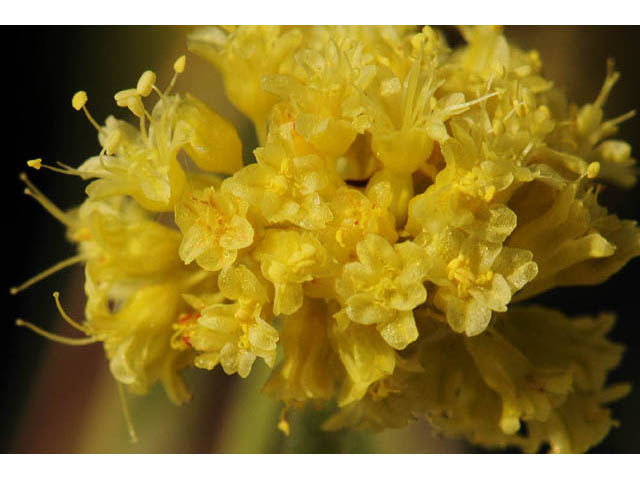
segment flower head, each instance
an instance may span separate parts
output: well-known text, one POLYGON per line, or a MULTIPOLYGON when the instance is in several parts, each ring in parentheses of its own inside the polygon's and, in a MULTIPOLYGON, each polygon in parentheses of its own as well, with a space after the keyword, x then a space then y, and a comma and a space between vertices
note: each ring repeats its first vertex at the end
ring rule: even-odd
POLYGON ((517 446, 532 453, 549 443, 553 452, 583 452, 600 441, 615 424, 606 405, 629 392, 625 384, 607 385, 607 374, 620 362, 622 347, 605 338, 614 323, 612 315, 572 318, 552 309, 515 303, 559 286, 601 284, 640 253, 640 230, 633 220, 622 220, 599 204, 600 186, 631 187, 637 173, 628 143, 610 138, 633 112, 607 120, 602 108, 619 76, 610 63, 601 92, 593 102, 582 106, 570 104, 564 92, 543 77, 540 54, 512 46, 499 27, 460 28, 467 45, 450 49, 440 31, 426 27, 321 27, 242 26, 198 29, 189 37, 190 49, 219 67, 230 101, 254 122, 259 141, 254 163, 242 164, 242 145, 234 127, 195 96, 170 93, 187 57, 174 62, 175 74, 165 92, 158 89, 154 72, 144 71, 135 87, 118 92, 114 100, 137 118, 136 126, 110 116, 102 126, 89 114, 87 92, 79 91, 70 102, 97 128, 101 151, 78 167, 51 167, 38 158, 26 163, 36 170, 46 168, 91 179, 84 204, 68 212, 61 211, 25 177, 26 191, 64 224, 79 253, 12 289, 13 294, 70 264, 85 263, 87 301, 84 322, 73 321, 56 301, 64 319, 86 337, 64 338, 19 319, 18 324, 72 346, 102 341, 113 377, 134 393, 144 393, 160 381, 174 403, 184 402, 190 395, 179 373, 189 366, 247 377, 259 357, 272 371, 264 391, 285 404, 278 427, 287 434, 291 428, 284 414, 291 407, 338 405, 323 428, 397 428, 422 417, 440 431, 489 447, 517 446), (150 96, 158 96, 150 111, 144 107, 150 96))

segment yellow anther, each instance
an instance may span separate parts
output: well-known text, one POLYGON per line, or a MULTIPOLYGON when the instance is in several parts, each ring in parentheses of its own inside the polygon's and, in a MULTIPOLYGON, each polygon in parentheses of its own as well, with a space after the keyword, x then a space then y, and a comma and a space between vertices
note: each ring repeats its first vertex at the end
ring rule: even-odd
POLYGON ((600 163, 596 161, 589 164, 586 171, 586 174, 588 178, 592 179, 597 177, 600 171, 600 163))
POLYGON ((543 106, 538 107, 535 113, 536 117, 536 121, 537 120, 541 122, 551 118, 551 113, 549 109, 546 105, 541 105, 543 106))
POLYGON ((402 87, 400 80, 396 77, 392 77, 391 79, 388 79, 381 82, 380 90, 380 94, 384 97, 388 97, 401 91, 402 87))
POLYGON ((118 106, 123 107, 129 107, 129 99, 133 97, 138 97, 139 95, 137 89, 126 89, 118 92, 113 96, 118 106))
POLYGON ((127 106, 132 113, 137 117, 141 117, 145 114, 145 110, 140 96, 136 96, 134 97, 129 97, 127 102, 127 106))
POLYGON ((29 160, 27 161, 27 165, 30 167, 35 169, 38 170, 41 168, 42 164, 42 159, 40 158, 36 158, 38 159, 29 160))
POLYGON ((529 110, 527 105, 523 102, 519 102, 518 100, 514 99, 513 98, 512 104, 516 114, 519 118, 527 114, 529 110))
POLYGON ((174 63, 173 68, 176 73, 181 73, 184 71, 186 63, 186 56, 182 54, 174 63))
POLYGON ((88 99, 87 94, 86 92, 81 90, 81 91, 76 92, 72 98, 72 105, 74 109, 78 111, 82 109, 85 105, 86 104, 88 99))
POLYGON ((518 77, 523 78, 531 74, 531 67, 528 65, 522 65, 522 66, 515 68, 513 71, 518 77))
POLYGON ((146 70, 140 77, 137 84, 136 91, 140 96, 146 97, 150 94, 156 81, 156 74, 150 70, 146 70))
POLYGON ((73 108, 77 111, 83 110, 87 118, 92 125, 99 131, 102 130, 100 126, 91 115, 86 107, 86 104, 88 100, 87 92, 81 90, 81 91, 76 92, 72 98, 72 104, 73 108))
POLYGON ((279 421, 277 427, 285 436, 289 436, 290 434, 290 425, 287 419, 286 420, 286 415, 288 408, 289 407, 285 407, 281 412, 279 419, 279 421))
POLYGON ((483 274, 478 276, 476 282, 481 285, 489 283, 493 280, 494 276, 494 273, 491 269, 483 274))
POLYGON ((533 50, 529 52, 528 56, 529 60, 533 65, 535 69, 540 69, 541 65, 541 60, 539 52, 537 50, 533 50))

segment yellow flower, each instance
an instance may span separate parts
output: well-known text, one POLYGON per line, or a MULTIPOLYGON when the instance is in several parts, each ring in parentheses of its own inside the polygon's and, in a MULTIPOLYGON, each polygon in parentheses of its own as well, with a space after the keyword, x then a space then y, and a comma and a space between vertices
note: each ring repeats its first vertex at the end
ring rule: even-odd
POLYGON ((323 229, 332 218, 330 207, 324 197, 329 193, 332 186, 323 158, 312 154, 301 156, 295 154, 292 139, 274 135, 272 142, 256 150, 257 163, 246 166, 225 183, 225 188, 236 196, 245 200, 259 211, 270 224, 289 222, 306 229, 314 230, 323 229))
POLYGON ((370 385, 392 374, 395 368, 396 360, 394 350, 383 339, 373 326, 351 323, 345 329, 340 323, 346 323, 344 319, 331 322, 329 328, 329 338, 342 363, 347 374, 338 393, 338 405, 342 407, 363 398, 370 385))
MULTIPOLYGON (((438 429, 451 435, 463 435, 476 443, 492 448, 517 445, 529 452, 537 452, 547 441, 555 453, 583 452, 601 440, 615 423, 603 405, 623 396, 628 390, 628 385, 621 384, 605 387, 606 374, 620 359, 622 347, 604 338, 614 322, 611 316, 569 319, 556 311, 538 307, 512 308, 500 316, 486 334, 468 338, 454 334, 437 322, 423 322, 420 339, 425 345, 417 345, 423 372, 415 373, 406 380, 412 385, 406 392, 422 392, 421 396, 409 398, 411 408, 416 415, 427 415, 438 429), (526 423, 528 434, 517 433, 521 421, 526 423)), ((430 313, 422 312, 420 318, 426 320, 430 313)))
POLYGON ((416 402, 419 397, 419 392, 413 391, 411 383, 416 375, 424 371, 414 356, 406 359, 396 354, 394 372, 370 384, 365 396, 356 401, 346 404, 323 424, 323 428, 330 430, 338 430, 344 428, 365 428, 377 432, 387 428, 403 428, 415 419, 414 414, 416 410, 416 402))
POLYGON ((562 403, 573 390, 581 392, 593 392, 603 388, 607 371, 617 365, 622 353, 622 348, 603 338, 613 325, 613 317, 604 315, 596 319, 582 318, 571 321, 559 313, 537 307, 516 309, 500 319, 488 334, 467 340, 466 345, 484 381, 502 397, 501 429, 509 435, 519 430, 519 418, 526 420, 547 421, 554 407, 562 403), (507 362, 495 361, 501 357, 511 359, 507 362), (498 370, 496 364, 502 365, 498 370))
POLYGON ((155 74, 148 70, 140 77, 137 88, 120 91, 114 96, 118 106, 127 107, 139 120, 139 128, 111 116, 107 118, 104 126, 99 126, 91 116, 85 106, 87 100, 86 93, 78 92, 72 102, 77 111, 83 108, 90 121, 98 131, 100 143, 103 148, 99 155, 89 158, 77 170, 66 166, 63 173, 73 173, 85 178, 98 178, 87 187, 87 193, 90 198, 97 199, 119 195, 131 195, 145 208, 154 211, 170 211, 181 195, 186 183, 186 177, 176 155, 183 148, 200 168, 219 173, 233 173, 242 166, 241 145, 234 127, 189 93, 185 99, 169 93, 177 77, 184 69, 184 56, 176 62, 174 77, 164 94, 155 85, 155 74), (145 109, 142 98, 148 96, 154 89, 160 97, 150 113, 145 109), (146 120, 151 124, 147 129, 146 120))
POLYGON ((98 202, 87 200, 75 214, 76 221, 69 233, 70 238, 79 243, 80 254, 85 258, 85 290, 87 301, 83 331, 96 340, 103 342, 111 370, 115 378, 136 393, 143 394, 158 380, 162 381, 171 400, 176 403, 182 403, 191 397, 178 372, 193 361, 189 353, 173 352, 168 345, 172 332, 171 326, 182 307, 181 292, 205 279, 198 272, 185 268, 177 255, 177 249, 180 240, 177 232, 149 219, 147 214, 134 203, 121 198, 98 202))
POLYGON ((283 360, 274 371, 264 387, 264 392, 284 402, 288 406, 292 405, 301 406, 308 401, 314 402, 329 401, 335 394, 335 385, 340 376, 340 367, 336 356, 330 345, 326 324, 328 314, 326 306, 321 300, 305 300, 304 305, 292 315, 283 316, 280 340, 284 353, 283 360))
POLYGON ((389 69, 382 66, 376 80, 372 82, 368 92, 373 101, 365 107, 370 113, 371 119, 372 149, 385 167, 397 173, 409 174, 426 164, 434 148, 434 142, 442 143, 450 137, 444 124, 450 118, 466 111, 483 98, 472 102, 466 102, 464 94, 458 92, 442 97, 436 96, 436 92, 443 82, 436 76, 438 71, 437 67, 444 48, 432 30, 427 27, 422 32, 411 39, 416 49, 415 60, 409 62, 410 67, 404 76, 400 77, 389 69))
POLYGON ((275 288, 275 297, 273 303, 273 311, 275 315, 284 314, 291 315, 302 306, 304 296, 303 291, 303 283, 330 276, 335 268, 335 261, 328 253, 325 247, 311 234, 292 230, 280 230, 275 229, 267 231, 253 253, 254 258, 260 263, 262 273, 266 279, 272 282, 275 288))
POLYGON ((219 173, 232 174, 242 168, 242 145, 235 128, 230 122, 217 114, 204 103, 192 95, 187 93, 178 106, 177 117, 191 127, 191 133, 189 141, 184 147, 185 151, 198 167, 207 171, 219 173))
POLYGON ((202 56, 217 66, 224 76, 226 92, 232 102, 253 121, 261 139, 266 138, 266 122, 270 109, 277 102, 277 97, 261 89, 262 78, 267 74, 276 73, 302 40, 302 33, 296 29, 285 31, 281 26, 238 26, 227 30, 217 27, 198 28, 189 37, 189 50, 202 56))
POLYGON ((295 117, 295 128, 314 148, 327 155, 338 156, 344 153, 355 139, 357 133, 362 133, 369 120, 360 117, 360 111, 352 111, 353 107, 349 106, 349 100, 361 91, 365 90, 375 75, 376 67, 371 64, 372 56, 363 52, 363 45, 349 37, 341 35, 339 30, 329 33, 323 30, 313 32, 318 35, 317 44, 312 40, 313 48, 302 48, 294 56, 296 64, 291 68, 291 74, 269 75, 265 76, 263 82, 264 89, 279 96, 292 106, 295 117))
POLYGON ((183 234, 179 249, 180 258, 187 264, 195 260, 204 270, 215 271, 233 264, 237 258, 238 250, 249 246, 253 243, 254 231, 246 217, 248 206, 245 202, 224 191, 216 191, 214 187, 210 187, 203 190, 192 190, 186 193, 175 208, 175 221, 183 234))
POLYGON ((398 237, 393 216, 388 208, 391 201, 391 189, 388 182, 380 182, 371 187, 365 194, 355 188, 343 187, 338 189, 330 204, 333 215, 333 220, 327 227, 326 231, 328 239, 324 240, 334 246, 333 252, 337 259, 345 259, 355 252, 356 246, 368 233, 373 233, 381 236, 394 244, 398 237))
POLYGON ((130 388, 135 393, 144 395, 157 380, 161 380, 169 397, 175 403, 180 404, 190 399, 190 394, 178 371, 184 368, 193 361, 189 352, 181 352, 171 349, 170 340, 172 333, 171 326, 181 309, 180 285, 176 283, 169 283, 150 285, 134 290, 115 313, 110 312, 108 294, 102 286, 94 284, 88 270, 85 288, 90 301, 87 303, 85 328, 87 333, 97 340, 103 341, 111 372, 117 380, 130 388))
POLYGON ((176 249, 180 241, 179 233, 152 220, 150 215, 129 198, 123 197, 112 197, 101 201, 86 200, 81 206, 67 215, 69 223, 68 238, 78 244, 79 253, 87 263, 87 268, 92 271, 94 277, 115 280, 123 276, 142 278, 163 275, 171 276, 176 271, 181 271, 181 263, 176 249))
POLYGON ((532 250, 540 274, 518 294, 518 298, 527 298, 556 286, 597 284, 606 280, 631 258, 640 254, 640 233, 634 221, 622 221, 597 204, 597 195, 592 191, 584 192, 582 198, 577 198, 577 184, 570 184, 562 191, 557 193, 554 202, 545 210, 539 211, 538 215, 515 231, 508 241, 510 246, 532 250))
POLYGON ((191 317, 192 323, 188 331, 188 337, 182 336, 199 354, 194 361, 195 366, 212 370, 219 362, 227 374, 237 373, 242 378, 247 377, 256 358, 261 357, 270 366, 274 366, 278 336, 278 331, 262 317, 263 305, 268 301, 266 288, 260 281, 246 266, 241 265, 237 267, 226 267, 220 273, 218 280, 220 293, 233 303, 216 303, 208 304, 204 301, 194 302, 197 307, 197 315, 191 317))
POLYGON ((342 276, 336 283, 336 291, 342 300, 346 315, 350 321, 364 325, 375 325, 380 334, 391 347, 401 350, 418 337, 418 333, 413 316, 413 309, 426 301, 427 293, 422 283, 426 274, 423 250, 412 242, 407 241, 392 246, 384 238, 374 234, 369 234, 358 243, 356 249, 359 261, 346 264, 342 276))
POLYGON ((183 129, 174 129, 169 119, 175 106, 175 98, 166 102, 159 102, 153 112, 153 117, 161 126, 151 134, 143 133, 128 123, 109 116, 99 135, 103 148, 112 154, 95 156, 90 158, 79 167, 78 172, 85 178, 99 178, 88 185, 87 192, 90 198, 97 199, 118 195, 131 195, 145 208, 156 211, 168 211, 181 193, 185 183, 185 176, 176 158, 178 151, 188 141, 187 132, 183 129), (116 144, 109 144, 113 138, 116 144), (174 104, 166 106, 170 102, 174 104))
POLYGON ((619 124, 635 115, 635 110, 626 113, 610 120, 604 120, 604 113, 603 108, 613 87, 617 82, 620 76, 619 72, 614 71, 614 63, 610 60, 607 66, 607 75, 600 92, 595 101, 571 112, 570 121, 561 134, 561 138, 566 141, 568 136, 579 155, 583 156, 585 160, 599 162, 600 168, 598 174, 601 179, 628 188, 635 184, 636 178, 634 171, 635 160, 630 157, 630 147, 626 142, 617 140, 603 140, 617 132, 619 124))
POLYGON ((532 260, 532 254, 526 250, 503 247, 499 244, 478 241, 475 237, 466 238, 459 232, 448 230, 437 236, 430 237, 423 236, 417 240, 425 245, 425 252, 429 259, 426 278, 438 286, 433 299, 434 305, 445 313, 447 321, 453 330, 470 336, 480 334, 489 324, 493 311, 505 312, 514 292, 518 291, 537 274, 537 265, 532 260))
POLYGON ((409 207, 409 221, 406 227, 416 233, 416 243, 425 246, 425 255, 429 258, 427 279, 438 286, 433 298, 434 304, 446 314, 447 321, 455 331, 473 335, 481 333, 489 324, 492 311, 505 311, 513 294, 522 288, 537 275, 538 269, 529 250, 502 247, 503 243, 516 227, 517 217, 507 206, 496 203, 487 205, 486 198, 478 198, 456 188, 456 168, 447 166, 438 176, 435 183, 423 194, 413 198, 409 207))

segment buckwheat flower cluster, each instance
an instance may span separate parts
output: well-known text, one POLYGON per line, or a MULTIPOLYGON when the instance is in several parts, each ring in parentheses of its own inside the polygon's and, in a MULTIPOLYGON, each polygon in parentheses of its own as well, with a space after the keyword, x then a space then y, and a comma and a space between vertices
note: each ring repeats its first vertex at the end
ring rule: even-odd
POLYGON ((512 46, 497 27, 461 28, 466 44, 452 50, 439 31, 426 27, 246 27, 198 28, 188 37, 189 50, 212 62, 222 73, 229 98, 255 125, 260 144, 254 151, 255 162, 243 166, 242 146, 234 126, 192 95, 172 93, 177 76, 185 69, 185 56, 174 62, 174 77, 165 91, 158 89, 154 72, 144 72, 135 87, 116 93, 115 100, 138 120, 133 124, 109 116, 101 125, 88 113, 86 92, 73 97, 73 108, 84 111, 98 133, 101 151, 77 168, 45 166, 40 159, 28 162, 34 168, 46 167, 89 180, 86 202, 70 212, 62 212, 24 177, 29 193, 66 226, 79 254, 44 273, 78 262, 85 264, 86 313, 82 324, 62 315, 87 337, 70 339, 45 332, 29 322, 18 322, 53 339, 76 345, 102 341, 114 378, 131 392, 143 393, 160 380, 172 402, 182 403, 190 397, 179 371, 190 366, 247 377, 258 360, 273 369, 263 391, 284 404, 279 427, 288 434, 287 410, 304 406, 338 405, 324 428, 397 428, 419 418, 429 421, 437 430, 488 447, 517 446, 532 453, 549 444, 552 452, 584 452, 602 440, 616 423, 606 405, 628 393, 628 384, 606 385, 607 373, 618 365, 624 348, 605 338, 615 322, 611 315, 573 318, 534 304, 517 304, 557 286, 601 284, 640 253, 640 230, 634 221, 620 219, 597 202, 601 184, 628 189, 638 173, 627 142, 610 138, 632 113, 606 119, 602 109, 619 75, 610 63, 601 92, 591 104, 577 106, 542 75, 539 54, 512 46))

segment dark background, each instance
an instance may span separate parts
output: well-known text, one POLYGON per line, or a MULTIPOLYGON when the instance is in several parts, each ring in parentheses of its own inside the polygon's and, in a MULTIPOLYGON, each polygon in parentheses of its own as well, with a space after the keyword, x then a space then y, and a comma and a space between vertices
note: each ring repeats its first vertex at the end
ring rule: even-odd
MULTIPOLYGON (((70 98, 79 89, 88 90, 90 110, 100 123, 108 114, 119 112, 111 97, 117 90, 134 86, 141 71, 151 67, 168 80, 171 63, 166 61, 184 50, 184 29, 161 27, 63 27, 47 28, 3 27, 0 32, 3 49, 3 157, 2 250, 4 267, 2 337, 2 394, 0 398, 0 452, 50 452, 71 451, 69 424, 73 426, 74 411, 81 410, 95 383, 96 369, 106 369, 100 346, 83 347, 82 352, 71 347, 60 347, 13 325, 16 317, 24 317, 48 329, 63 330, 50 293, 61 289, 63 302, 74 318, 82 319, 82 298, 65 292, 82 292, 82 275, 80 267, 68 269, 12 298, 7 290, 50 265, 74 254, 73 248, 64 240, 64 229, 30 198, 24 197, 18 176, 28 159, 42 157, 49 165, 59 161, 75 166, 99 150, 95 133, 82 114, 71 109, 70 98)), ((582 104, 594 100, 604 79, 606 58, 612 56, 623 75, 604 109, 610 118, 640 106, 640 68, 637 61, 640 33, 639 27, 507 27, 507 35, 523 47, 539 49, 547 76, 566 88, 570 99, 582 104)), ((612 407, 622 425, 592 452, 640 453, 640 340, 638 322, 640 260, 636 259, 605 284, 597 287, 563 288, 543 295, 540 300, 570 314, 616 311, 619 319, 612 337, 628 346, 622 366, 611 375, 612 380, 627 380, 636 383, 632 394, 612 407)), ((82 181, 41 170, 29 172, 32 180, 63 209, 73 206, 84 200, 82 181)), ((640 188, 627 192, 606 191, 601 199, 623 218, 640 219, 640 188)), ((213 431, 220 426, 213 420, 204 420, 192 440, 186 441, 181 451, 207 451, 213 431)), ((640 120, 636 117, 622 125, 619 137, 630 142, 636 156, 640 150, 640 120)), ((210 405, 225 405, 222 389, 205 396, 210 405)), ((211 385, 231 385, 230 381, 213 372, 211 385)), ((453 43, 460 40, 454 30, 446 29, 453 43)))

